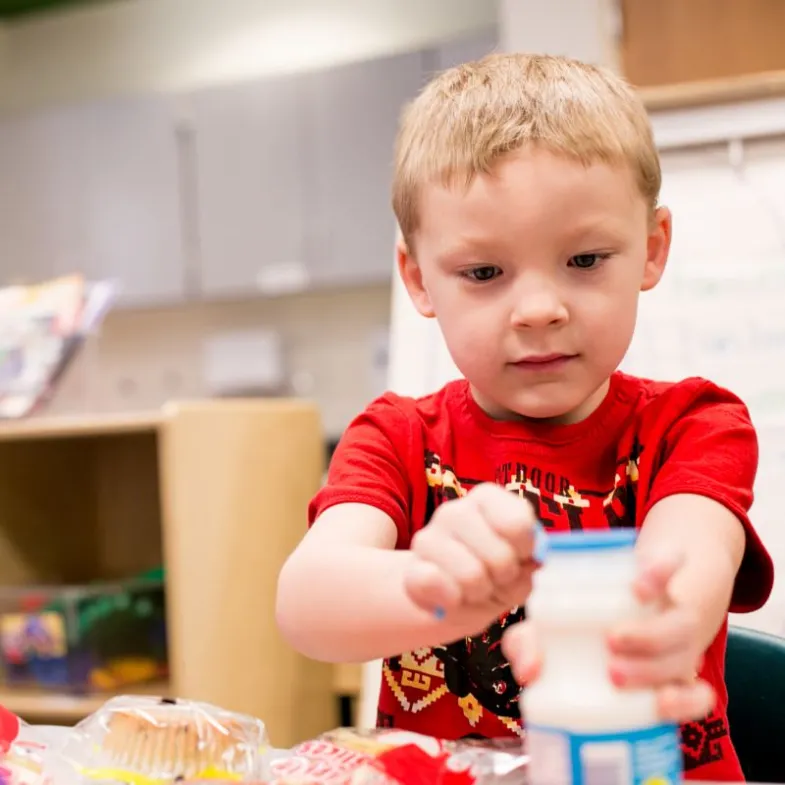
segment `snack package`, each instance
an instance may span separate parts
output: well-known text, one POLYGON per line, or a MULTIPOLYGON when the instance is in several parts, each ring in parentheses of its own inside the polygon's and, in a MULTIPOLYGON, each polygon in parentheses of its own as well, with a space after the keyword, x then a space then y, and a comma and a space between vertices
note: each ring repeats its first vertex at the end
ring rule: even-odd
POLYGON ((269 758, 267 781, 272 785, 519 785, 524 779, 527 759, 519 739, 490 741, 482 740, 443 741, 414 733, 385 729, 364 731, 338 729, 295 747, 290 754, 269 758))
POLYGON ((185 780, 219 780, 227 782, 245 782, 261 779, 263 757, 268 741, 264 724, 258 719, 226 711, 206 703, 148 697, 115 697, 72 729, 57 750, 47 751, 44 766, 45 782, 57 785, 88 785, 92 782, 104 785, 164 785, 185 780))
POLYGON ((3 759, 2 765, 6 772, 8 785, 42 785, 44 778, 44 768, 46 760, 57 754, 71 732, 70 728, 57 726, 37 726, 21 723, 18 735, 10 745, 3 759))

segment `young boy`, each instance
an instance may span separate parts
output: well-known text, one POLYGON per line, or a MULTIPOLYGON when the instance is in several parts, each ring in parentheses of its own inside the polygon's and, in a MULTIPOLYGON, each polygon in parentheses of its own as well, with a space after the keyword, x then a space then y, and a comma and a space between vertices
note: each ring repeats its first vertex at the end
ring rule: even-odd
POLYGON ((398 253, 400 273, 416 308, 425 317, 436 318, 463 379, 417 401, 388 393, 371 404, 347 429, 330 466, 328 482, 309 506, 310 530, 280 574, 278 622, 291 643, 310 657, 337 662, 385 658, 378 723, 448 738, 519 733, 518 686, 537 676, 537 648, 522 620, 534 569, 535 521, 552 531, 638 526, 640 564, 636 590, 641 597, 659 601, 661 610, 644 625, 628 623, 608 633, 610 675, 619 686, 656 688, 661 715, 681 722, 687 776, 714 781, 743 778, 727 729, 724 663, 728 610, 750 611, 764 604, 772 587, 772 562, 747 519, 757 465, 757 440, 745 406, 732 394, 700 378, 664 384, 617 372, 633 334, 639 292, 652 289, 664 272, 671 235, 671 213, 659 204, 660 166, 645 108, 624 82, 610 72, 551 56, 495 55, 440 74, 404 113, 396 154, 393 203, 403 237, 398 253))

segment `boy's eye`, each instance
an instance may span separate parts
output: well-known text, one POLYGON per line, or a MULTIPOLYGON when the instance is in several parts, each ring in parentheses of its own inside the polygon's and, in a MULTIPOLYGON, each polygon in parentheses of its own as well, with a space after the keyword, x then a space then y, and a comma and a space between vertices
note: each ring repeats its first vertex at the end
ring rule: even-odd
POLYGON ((486 282, 491 280, 501 274, 501 270, 497 267, 493 265, 483 265, 469 270, 464 273, 465 276, 478 282, 486 282))
POLYGON ((571 266, 581 269, 589 269, 595 266, 603 258, 601 254, 595 253, 589 254, 582 254, 572 257, 570 261, 571 266))

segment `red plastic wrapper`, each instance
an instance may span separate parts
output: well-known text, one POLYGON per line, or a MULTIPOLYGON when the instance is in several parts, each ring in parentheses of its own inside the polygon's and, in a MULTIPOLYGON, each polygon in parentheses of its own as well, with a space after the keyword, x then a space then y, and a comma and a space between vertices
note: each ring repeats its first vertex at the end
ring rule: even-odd
POLYGON ((297 746, 289 753, 269 762, 269 785, 520 785, 525 782, 526 759, 520 740, 444 741, 413 733, 393 730, 362 731, 339 729, 297 746))

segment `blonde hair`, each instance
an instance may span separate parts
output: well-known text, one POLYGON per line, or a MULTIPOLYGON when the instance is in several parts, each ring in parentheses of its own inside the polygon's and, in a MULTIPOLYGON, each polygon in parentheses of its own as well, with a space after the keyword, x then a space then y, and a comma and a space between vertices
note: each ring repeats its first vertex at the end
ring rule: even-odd
POLYGON ((645 107, 630 86, 620 77, 607 70, 566 58, 546 55, 492 54, 478 61, 452 68, 435 77, 403 112, 396 145, 393 184, 393 207, 404 238, 408 244, 418 226, 418 196, 423 185, 436 182, 449 188, 462 183, 466 188, 477 174, 489 173, 499 158, 530 143, 558 154, 568 155, 586 165, 598 162, 631 167, 643 197, 653 210, 657 204, 661 181, 660 163, 645 107))

